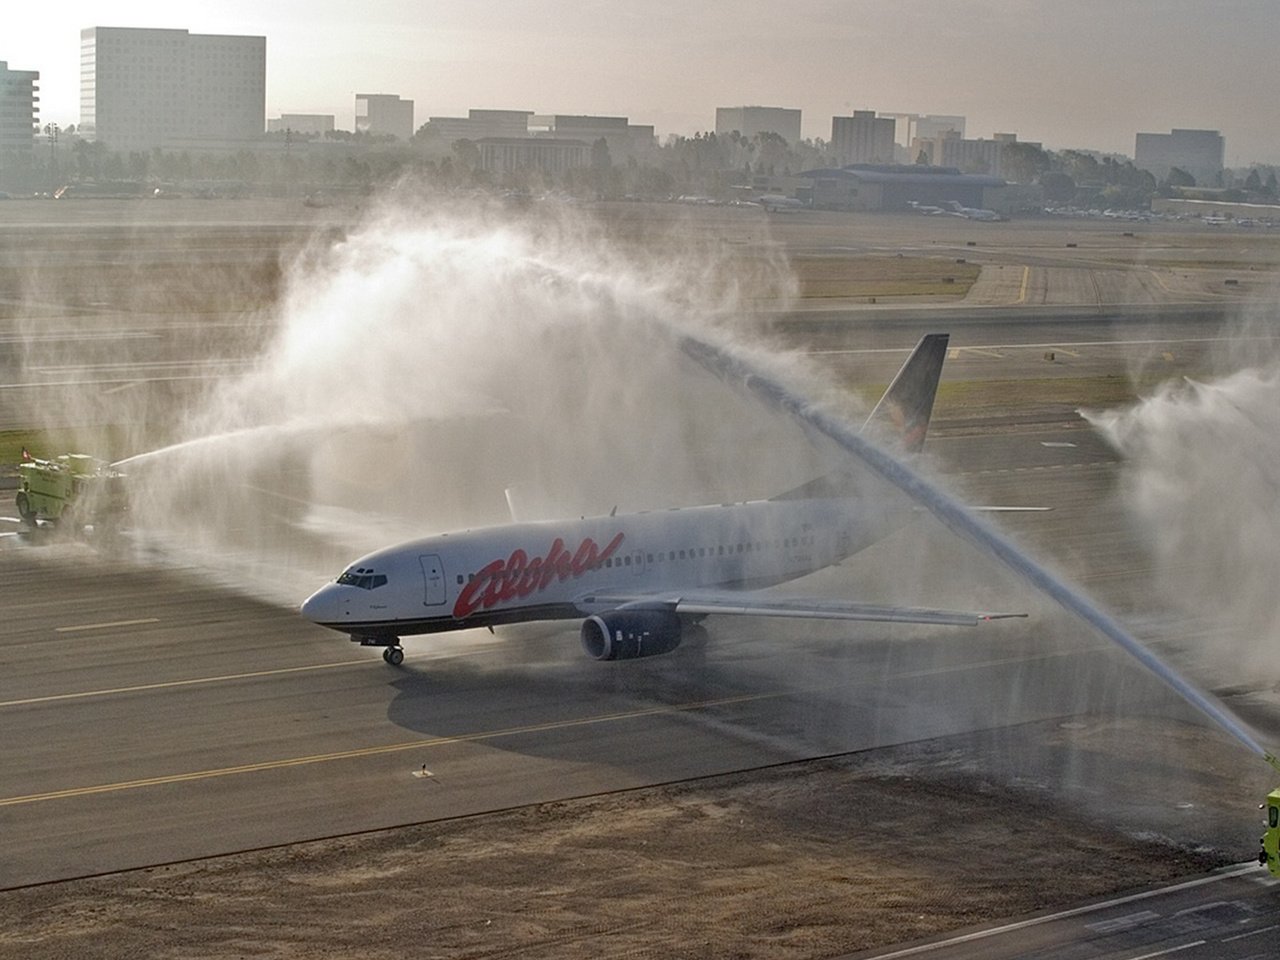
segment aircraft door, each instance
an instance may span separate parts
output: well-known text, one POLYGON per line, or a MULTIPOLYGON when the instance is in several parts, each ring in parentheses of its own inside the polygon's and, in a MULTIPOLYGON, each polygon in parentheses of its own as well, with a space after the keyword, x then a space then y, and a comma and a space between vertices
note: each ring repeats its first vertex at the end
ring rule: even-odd
POLYGON ((424 606, 434 606, 444 604, 446 600, 445 578, 440 557, 436 555, 420 555, 419 559, 424 581, 424 606))
POLYGON ((632 553, 630 559, 633 575, 640 575, 643 571, 644 567, 645 555, 641 552, 637 551, 632 553))

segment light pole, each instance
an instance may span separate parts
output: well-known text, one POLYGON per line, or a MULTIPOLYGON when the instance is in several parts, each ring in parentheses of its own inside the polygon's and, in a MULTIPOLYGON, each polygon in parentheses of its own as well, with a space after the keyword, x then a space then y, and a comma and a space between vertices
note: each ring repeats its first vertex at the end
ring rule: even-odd
POLYGON ((57 123, 50 123, 45 125, 43 129, 49 140, 50 148, 50 197, 52 199, 57 189, 56 182, 56 144, 59 132, 59 127, 57 123))

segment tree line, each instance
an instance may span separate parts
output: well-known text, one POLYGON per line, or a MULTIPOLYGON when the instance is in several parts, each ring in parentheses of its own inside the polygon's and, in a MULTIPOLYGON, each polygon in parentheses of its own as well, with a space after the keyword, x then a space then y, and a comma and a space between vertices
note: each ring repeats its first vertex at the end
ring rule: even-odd
MULTIPOLYGON (((589 165, 552 173, 532 167, 500 172, 483 169, 477 143, 462 139, 442 149, 428 149, 429 141, 419 133, 409 144, 383 136, 337 131, 311 139, 268 134, 269 149, 213 153, 179 150, 115 151, 107 144, 67 136, 47 150, 41 147, 0 157, 0 189, 53 190, 68 184, 130 183, 180 192, 193 183, 235 184, 241 191, 274 196, 317 192, 368 193, 408 175, 444 189, 475 189, 534 194, 555 192, 583 198, 666 198, 690 194, 724 200, 759 178, 783 177, 814 169, 837 166, 839 161, 830 144, 819 138, 790 143, 773 132, 754 135, 702 133, 670 136, 663 142, 615 158, 604 139, 591 144, 589 165)), ((1047 202, 1145 209, 1154 196, 1173 196, 1194 187, 1226 190, 1223 199, 1278 201, 1276 168, 1258 165, 1245 172, 1225 171, 1219 183, 1199 184, 1185 171, 1175 168, 1160 182, 1130 160, 1083 150, 1047 150, 1035 144, 1014 142, 1003 144, 1000 175, 1014 183, 1039 184, 1047 202)))

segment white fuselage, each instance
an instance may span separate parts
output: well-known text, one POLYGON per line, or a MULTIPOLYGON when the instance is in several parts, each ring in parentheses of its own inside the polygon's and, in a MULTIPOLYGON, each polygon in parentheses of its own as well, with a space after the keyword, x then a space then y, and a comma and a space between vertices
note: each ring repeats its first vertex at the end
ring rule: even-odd
POLYGON ((354 562, 337 581, 320 589, 302 605, 302 614, 312 621, 359 638, 377 639, 536 620, 574 618, 608 608, 591 602, 592 593, 662 593, 699 588, 753 589, 795 579, 833 564, 879 540, 905 522, 910 510, 869 510, 867 502, 855 499, 796 499, 695 507, 617 516, 513 524, 425 538, 378 550, 354 562))

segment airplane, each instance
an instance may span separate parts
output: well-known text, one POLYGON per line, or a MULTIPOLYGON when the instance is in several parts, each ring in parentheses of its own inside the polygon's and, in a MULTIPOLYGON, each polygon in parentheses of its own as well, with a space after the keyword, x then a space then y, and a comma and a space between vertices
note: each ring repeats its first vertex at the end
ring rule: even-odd
POLYGON ((965 207, 957 201, 946 201, 947 212, 953 215, 973 220, 991 222, 1000 221, 1004 219, 1001 215, 992 210, 980 208, 965 207))
MULTIPOLYGON (((905 501, 894 507, 869 502, 852 477, 838 474, 822 477, 767 500, 565 520, 516 523, 428 537, 384 548, 358 559, 301 604, 301 615, 362 645, 383 647, 384 660, 396 667, 404 661, 401 636, 546 620, 581 619, 580 640, 587 655, 598 660, 633 659, 671 652, 711 614, 973 626, 984 621, 1024 615, 874 605, 841 599, 777 596, 766 589, 839 563, 905 525, 915 512, 905 501)), ((923 336, 863 426, 892 435, 899 450, 909 454, 922 449, 949 338, 946 333, 923 336)))
POLYGON ((766 212, 778 212, 808 209, 808 205, 802 200, 781 195, 770 194, 757 197, 755 202, 764 208, 766 212))

